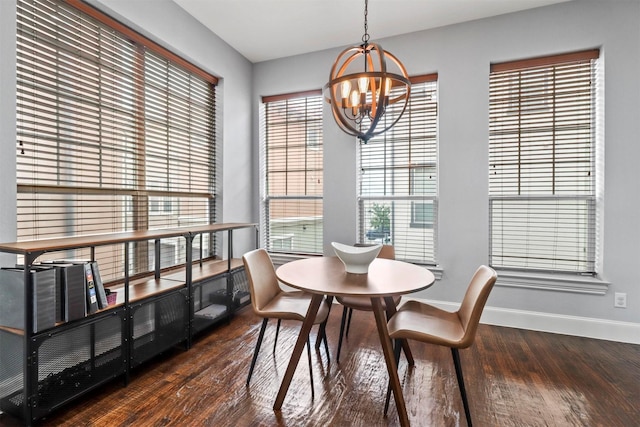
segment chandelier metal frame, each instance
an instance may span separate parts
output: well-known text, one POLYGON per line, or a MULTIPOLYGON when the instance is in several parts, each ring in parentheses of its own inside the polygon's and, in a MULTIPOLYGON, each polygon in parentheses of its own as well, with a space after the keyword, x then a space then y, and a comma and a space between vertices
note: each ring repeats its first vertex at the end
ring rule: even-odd
POLYGON ((371 138, 388 130, 396 124, 406 109, 409 99, 411 84, 405 67, 395 56, 385 50, 378 44, 369 42, 367 15, 368 15, 368 0, 365 0, 364 27, 363 43, 343 50, 338 56, 331 69, 329 82, 324 87, 326 101, 331 105, 334 118, 341 129, 345 132, 355 136, 365 143, 371 138), (359 63, 364 65, 364 72, 357 68, 359 63), (401 102, 396 108, 391 109, 387 107, 401 102), (382 127, 377 127, 383 122, 382 127))

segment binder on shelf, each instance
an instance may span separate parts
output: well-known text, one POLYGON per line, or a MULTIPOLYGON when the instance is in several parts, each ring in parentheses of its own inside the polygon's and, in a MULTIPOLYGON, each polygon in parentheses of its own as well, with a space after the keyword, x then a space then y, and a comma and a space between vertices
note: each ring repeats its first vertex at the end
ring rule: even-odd
MULTIPOLYGON (((0 325, 17 329, 25 330, 24 319, 25 297, 24 268, 18 267, 14 268, 4 268, 0 269, 0 305, 0 325)), ((56 322, 55 294, 56 290, 56 282, 55 271, 48 269, 31 269, 30 272, 33 289, 33 334, 54 327, 56 322)))
MULTIPOLYGON (((55 321, 56 323, 65 321, 65 301, 64 290, 62 282, 59 276, 59 272, 54 269, 54 302, 55 321)), ((43 266, 39 264, 32 265, 32 270, 38 271, 43 269, 47 269, 52 270, 53 268, 50 266, 43 266)), ((17 268, 23 269, 25 267, 22 265, 16 265, 17 268)))
MULTIPOLYGON (((64 290, 62 284, 62 280, 58 276, 58 272, 56 269, 54 272, 55 278, 54 301, 55 323, 66 321, 64 314, 65 299, 64 294, 64 290)), ((30 267, 35 271, 38 271, 44 269, 52 269, 52 267, 48 265, 44 266, 41 264, 34 264, 30 267)), ((16 264, 15 268, 23 271, 25 265, 21 264, 16 264)))
POLYGON ((95 313, 98 309, 98 305, 95 284, 93 276, 92 267, 90 263, 85 263, 83 267, 85 274, 85 284, 87 303, 87 314, 95 313))
POLYGON ((49 266, 57 271, 57 288, 62 296, 59 299, 61 306, 61 318, 58 320, 67 322, 80 319, 86 316, 86 302, 85 279, 85 274, 83 265, 56 261, 43 261, 42 266, 49 266))
POLYGON ((107 297, 104 286, 100 274, 98 264, 95 260, 90 263, 93 274, 93 278, 96 291, 98 304, 98 308, 103 309, 108 307, 107 297))

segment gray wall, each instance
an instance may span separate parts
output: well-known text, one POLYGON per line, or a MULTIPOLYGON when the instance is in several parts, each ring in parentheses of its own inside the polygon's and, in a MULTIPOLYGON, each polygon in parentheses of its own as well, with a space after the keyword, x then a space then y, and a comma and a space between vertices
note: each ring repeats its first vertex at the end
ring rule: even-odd
MULTIPOLYGON (((0 152, 4 153, 0 157, 0 182, 5 184, 0 185, 0 241, 7 242, 16 241, 16 188, 15 184, 16 168, 15 154, 16 146, 16 59, 15 55, 16 37, 16 5, 15 1, 0 0, 0 55, 1 59, 0 64, 0 152)), ((12 263, 12 257, 5 255, 0 255, 0 264, 5 265, 12 263)))
MULTIPOLYGON (((605 296, 496 286, 488 303, 508 323, 527 327, 526 322, 546 324, 568 319, 597 319, 600 327, 623 324, 633 334, 638 334, 640 319, 640 276, 636 266, 640 256, 640 190, 640 169, 636 166, 640 153, 640 2, 636 0, 599 1, 576 0, 566 3, 380 40, 383 47, 401 59, 411 75, 435 72, 439 73, 439 263, 443 270, 443 279, 419 295, 423 298, 445 302, 460 301, 470 277, 477 266, 488 261, 488 83, 490 63, 600 47, 605 66, 605 163, 602 279, 611 283, 605 296), (613 292, 627 292, 628 309, 613 308, 613 292)), ((356 238, 355 198, 356 192, 355 141, 338 130, 327 106, 325 110, 325 194, 325 253, 332 253, 326 244, 334 240, 349 242, 356 238)), ((260 96, 321 88, 328 79, 330 67, 341 48, 255 64, 253 112, 257 116, 260 96)), ((567 329, 588 336, 589 321, 567 329)), ((258 136, 257 121, 254 119, 254 141, 258 136)), ((375 40, 375 28, 370 28, 370 33, 375 40)))

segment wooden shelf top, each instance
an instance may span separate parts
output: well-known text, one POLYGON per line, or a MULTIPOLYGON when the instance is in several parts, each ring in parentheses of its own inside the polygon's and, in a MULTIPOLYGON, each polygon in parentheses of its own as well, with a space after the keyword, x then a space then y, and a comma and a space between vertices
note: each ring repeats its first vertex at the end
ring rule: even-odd
MULTIPOLYGON (((129 289, 129 300, 131 304, 151 296, 170 291, 171 290, 183 287, 185 285, 183 282, 162 277, 160 279, 150 278, 137 279, 130 282, 129 289)), ((117 285, 109 286, 109 289, 117 292, 116 303, 103 310, 109 310, 124 304, 125 300, 125 292, 123 283, 117 285)))
MULTIPOLYGON (((228 272, 228 260, 223 260, 218 259, 214 260, 205 260, 201 265, 199 261, 194 261, 192 265, 192 283, 196 283, 203 280, 228 272)), ((182 283, 186 283, 186 272, 185 268, 180 268, 174 272, 170 272, 162 277, 172 280, 181 281, 182 283)), ((233 258, 231 261, 231 270, 239 268, 243 266, 243 263, 241 259, 233 258)))
POLYGON ((130 242, 160 239, 173 237, 186 236, 190 234, 197 234, 210 233, 252 227, 257 225, 254 223, 219 223, 213 224, 189 227, 184 227, 156 230, 149 230, 100 234, 68 237, 17 242, 5 243, 0 243, 0 252, 23 254, 55 251, 88 247, 102 246, 106 245, 130 242))

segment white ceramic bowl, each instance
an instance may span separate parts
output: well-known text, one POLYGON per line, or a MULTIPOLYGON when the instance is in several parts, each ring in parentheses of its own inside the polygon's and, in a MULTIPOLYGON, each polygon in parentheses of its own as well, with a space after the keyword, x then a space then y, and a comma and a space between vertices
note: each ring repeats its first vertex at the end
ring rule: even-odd
POLYGON ((346 272, 358 274, 367 274, 370 263, 376 258, 382 247, 382 244, 378 244, 370 246, 355 246, 347 245, 335 242, 332 242, 331 244, 336 254, 345 266, 346 272))

